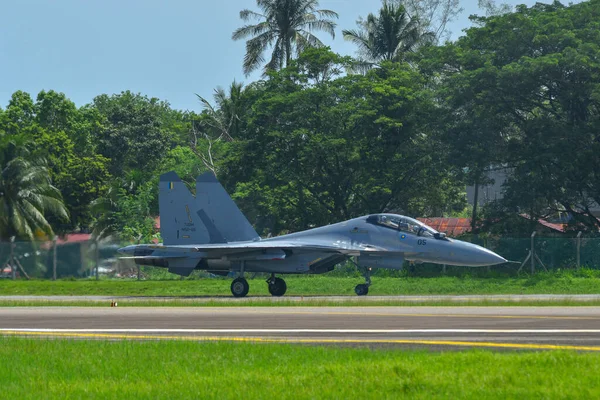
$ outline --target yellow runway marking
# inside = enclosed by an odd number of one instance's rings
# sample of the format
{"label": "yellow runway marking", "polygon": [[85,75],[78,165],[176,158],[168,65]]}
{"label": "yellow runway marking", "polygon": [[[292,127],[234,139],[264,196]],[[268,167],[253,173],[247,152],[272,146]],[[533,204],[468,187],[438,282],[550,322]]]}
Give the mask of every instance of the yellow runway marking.
{"label": "yellow runway marking", "polygon": [[294,343],[315,344],[415,344],[439,346],[451,346],[497,348],[527,349],[534,350],[566,350],[589,351],[600,351],[600,346],[585,346],[515,343],[505,343],[470,341],[432,340],[390,339],[310,339],[292,338],[288,339],[257,337],[218,337],[158,335],[101,334],[89,333],[61,333],[14,331],[3,331],[0,336],[30,336],[52,338],[74,338],[97,339],[144,340],[171,340],[219,342],[238,342],[290,344]]}

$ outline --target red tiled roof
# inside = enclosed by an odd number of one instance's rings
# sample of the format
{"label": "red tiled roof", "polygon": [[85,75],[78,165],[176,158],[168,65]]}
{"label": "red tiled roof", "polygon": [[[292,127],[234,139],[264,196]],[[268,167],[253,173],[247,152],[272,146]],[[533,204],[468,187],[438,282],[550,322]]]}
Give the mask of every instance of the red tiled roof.
{"label": "red tiled roof", "polygon": [[442,233],[445,233],[449,236],[458,236],[468,232],[471,227],[471,218],[452,218],[434,217],[432,218],[416,218],[421,222]]}
{"label": "red tiled roof", "polygon": [[91,234],[83,233],[71,233],[57,239],[57,244],[74,243],[81,242],[85,242],[91,240]]}
{"label": "red tiled roof", "polygon": [[[565,224],[561,224],[551,223],[545,220],[540,218],[541,219],[537,219],[537,222],[543,226],[544,226],[552,230],[558,231],[559,232],[564,233],[566,229],[565,230],[566,225]],[[526,219],[531,220],[531,217],[527,214],[520,214],[518,215]]]}

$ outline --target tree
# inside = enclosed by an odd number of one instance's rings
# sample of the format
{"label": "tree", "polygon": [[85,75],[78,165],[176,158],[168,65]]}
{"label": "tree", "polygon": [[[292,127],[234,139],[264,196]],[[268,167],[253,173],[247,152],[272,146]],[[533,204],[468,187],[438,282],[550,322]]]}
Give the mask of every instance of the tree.
{"label": "tree", "polygon": [[214,98],[215,103],[214,107],[207,99],[199,95],[196,95],[200,101],[208,117],[205,122],[208,127],[215,133],[217,138],[231,141],[240,133],[242,120],[246,111],[243,96],[243,83],[238,83],[234,81],[230,86],[227,94],[223,88],[219,87],[215,89]]}
{"label": "tree", "polygon": [[264,71],[277,70],[289,64],[293,57],[309,47],[319,47],[324,45],[312,32],[318,30],[324,31],[334,37],[334,29],[336,25],[331,18],[337,18],[338,14],[330,10],[318,10],[319,0],[257,0],[257,6],[262,10],[262,14],[247,9],[240,11],[240,18],[244,21],[260,20],[257,24],[243,26],[235,31],[232,36],[232,40],[239,40],[251,37],[246,43],[246,53],[243,65],[244,74],[248,75],[265,62],[264,53],[269,47],[273,47],[270,61],[264,66]]}
{"label": "tree", "polygon": [[14,134],[20,132],[30,127],[33,122],[35,114],[35,107],[32,98],[27,92],[17,91],[12,95],[8,105],[3,115],[3,118],[1,122],[3,126],[2,129],[9,134]]}
{"label": "tree", "polygon": [[[429,121],[435,119],[428,113],[432,109],[431,96],[418,73],[400,63],[386,63],[364,75],[341,75],[346,58],[331,53],[324,48],[304,53],[287,68],[273,74],[253,107],[245,139],[234,142],[223,166],[223,180],[240,206],[263,233],[277,233],[308,228],[377,212],[400,212],[412,215],[429,215],[440,210],[440,198],[447,202],[446,206],[455,204],[453,170],[443,167],[444,149],[429,129]],[[335,75],[330,71],[339,71],[340,75]]]}
{"label": "tree", "polygon": [[243,84],[234,81],[229,88],[228,93],[221,87],[215,89],[214,98],[215,106],[202,96],[197,95],[203,107],[203,113],[193,122],[192,129],[191,148],[207,169],[217,175],[218,169],[216,157],[220,149],[224,147],[221,141],[229,142],[242,138],[246,118],[246,114],[250,107],[249,96],[246,96]]}
{"label": "tree", "polygon": [[485,11],[485,15],[488,17],[492,16],[496,16],[508,13],[512,11],[512,6],[507,3],[503,3],[497,4],[495,0],[478,0],[478,7]]}
{"label": "tree", "polygon": [[151,182],[146,182],[138,188],[135,193],[128,192],[128,188],[120,187],[118,182],[114,182],[105,194],[92,202],[91,207],[93,213],[98,216],[93,224],[93,235],[99,238],[114,237],[126,241],[138,241],[147,242],[151,240],[155,233],[154,228],[154,221],[151,214],[151,205],[156,188]]}
{"label": "tree", "polygon": [[[452,32],[448,28],[448,24],[456,19],[456,17],[464,10],[460,6],[459,0],[402,0],[401,2],[405,7],[411,18],[416,18],[423,32],[431,32],[433,35],[433,43],[436,44],[443,41],[449,40]],[[481,2],[493,2],[493,0],[478,0],[481,8]]]}
{"label": "tree", "polygon": [[172,134],[166,127],[165,120],[169,114],[170,109],[168,104],[157,99],[126,91],[114,96],[102,95],[98,96],[93,100],[93,105],[104,118],[103,127],[96,131],[99,153],[110,160],[108,167],[110,174],[117,176],[123,176],[125,172],[135,169],[151,173],[158,165],[171,144]]}
{"label": "tree", "polygon": [[365,20],[360,19],[356,22],[359,28],[355,30],[342,30],[344,38],[357,45],[360,58],[358,67],[364,71],[385,61],[403,61],[407,53],[412,52],[421,44],[433,40],[434,34],[430,32],[423,32],[416,16],[411,18],[405,8],[400,2],[392,0],[384,0],[378,15],[369,14]]}
{"label": "tree", "polygon": [[446,118],[447,145],[457,156],[455,160],[476,173],[496,164],[511,167],[512,173],[505,186],[505,193],[500,205],[494,205],[495,210],[503,210],[506,215],[517,212],[526,213],[535,218],[565,212],[571,216],[575,225],[597,230],[600,223],[591,211],[593,203],[600,204],[600,157],[599,119],[600,115],[600,32],[597,18],[600,13],[600,1],[594,0],[566,7],[558,2],[548,5],[538,3],[534,7],[518,6],[516,12],[490,17],[477,17],[478,27],[472,28],[454,44],[435,49],[429,49],[419,64],[425,70],[437,62],[433,75],[441,84],[438,103],[444,104],[441,118]]}
{"label": "tree", "polygon": [[21,136],[4,134],[0,139],[0,239],[5,241],[14,236],[20,239],[33,240],[37,234],[45,234],[49,237],[53,236],[52,228],[46,219],[47,215],[54,215],[64,220],[68,220],[68,212],[64,205],[59,191],[51,183],[49,173],[42,160],[29,158],[29,152],[27,148],[27,140]]}

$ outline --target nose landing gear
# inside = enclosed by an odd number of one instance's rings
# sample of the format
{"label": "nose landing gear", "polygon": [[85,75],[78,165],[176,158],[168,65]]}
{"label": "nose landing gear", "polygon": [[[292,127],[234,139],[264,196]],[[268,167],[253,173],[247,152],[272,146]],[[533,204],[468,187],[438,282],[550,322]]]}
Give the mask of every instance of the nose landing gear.
{"label": "nose landing gear", "polygon": [[365,278],[365,284],[360,284],[355,287],[355,293],[359,296],[363,296],[367,295],[369,290],[369,286],[371,285],[371,281],[370,276],[371,268],[360,269],[362,273]]}

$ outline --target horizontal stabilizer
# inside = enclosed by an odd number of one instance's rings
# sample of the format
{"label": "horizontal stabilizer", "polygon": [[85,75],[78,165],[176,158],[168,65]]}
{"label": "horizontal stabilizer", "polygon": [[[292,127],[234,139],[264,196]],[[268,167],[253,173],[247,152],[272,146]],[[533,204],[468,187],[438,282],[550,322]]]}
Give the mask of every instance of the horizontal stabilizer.
{"label": "horizontal stabilizer", "polygon": [[169,260],[168,265],[168,271],[175,274],[182,276],[189,276],[194,269],[200,263],[201,259],[197,258],[183,258],[185,259]]}

